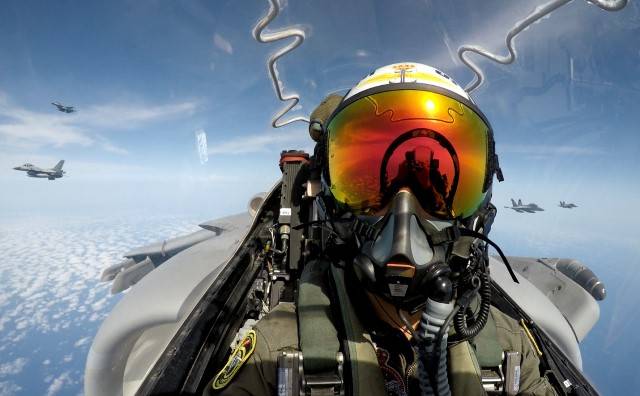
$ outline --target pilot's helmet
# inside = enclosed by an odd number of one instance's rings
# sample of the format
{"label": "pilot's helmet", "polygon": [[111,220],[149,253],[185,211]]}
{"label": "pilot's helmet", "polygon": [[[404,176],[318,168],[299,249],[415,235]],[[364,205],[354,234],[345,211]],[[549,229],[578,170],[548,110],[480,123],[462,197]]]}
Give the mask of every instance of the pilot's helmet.
{"label": "pilot's helmet", "polygon": [[[322,165],[325,190],[331,197],[329,215],[355,219],[351,234],[339,235],[357,241],[352,268],[356,277],[369,291],[402,309],[413,311],[429,297],[447,303],[452,297],[452,284],[447,277],[452,273],[451,260],[459,224],[472,226],[488,206],[494,173],[501,179],[490,123],[465,91],[443,72],[423,64],[406,62],[381,67],[364,78],[342,98],[330,97],[311,115],[310,134],[317,142],[316,158]],[[326,116],[327,108],[332,108],[331,114]]]}
{"label": "pilot's helmet", "polygon": [[[466,91],[440,70],[423,64],[409,62],[388,65],[377,69],[362,80],[342,98],[329,96],[311,118],[310,132],[314,138],[324,140],[325,171],[324,176],[328,188],[338,207],[358,215],[374,214],[385,208],[400,189],[409,189],[427,213],[439,219],[466,219],[473,215],[489,198],[493,175],[499,172],[491,126]],[[327,108],[335,109],[329,117],[325,115]],[[318,118],[324,119],[324,125],[319,125]]]}

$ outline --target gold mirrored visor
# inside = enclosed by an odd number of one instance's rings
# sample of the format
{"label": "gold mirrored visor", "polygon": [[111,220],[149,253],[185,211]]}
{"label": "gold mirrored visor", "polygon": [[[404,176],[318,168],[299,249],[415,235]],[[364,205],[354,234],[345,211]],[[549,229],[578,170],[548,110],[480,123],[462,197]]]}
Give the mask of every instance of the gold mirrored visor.
{"label": "gold mirrored visor", "polygon": [[478,113],[461,101],[436,92],[413,89],[384,91],[361,97],[346,105],[334,115],[327,126],[328,140],[328,176],[331,193],[339,204],[358,214],[372,214],[384,208],[399,189],[408,187],[417,198],[424,210],[435,217],[448,219],[468,217],[476,211],[485,198],[484,184],[487,173],[489,126]]}

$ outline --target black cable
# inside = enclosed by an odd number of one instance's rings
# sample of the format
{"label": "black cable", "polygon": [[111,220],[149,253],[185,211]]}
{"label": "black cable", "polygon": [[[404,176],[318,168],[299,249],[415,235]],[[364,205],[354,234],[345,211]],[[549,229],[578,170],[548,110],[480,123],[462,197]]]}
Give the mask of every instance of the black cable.
{"label": "black cable", "polygon": [[417,331],[414,329],[412,325],[406,317],[399,308],[396,307],[397,313],[403,323],[411,334],[413,338],[416,342],[420,342],[421,338]]}
{"label": "black cable", "polygon": [[512,278],[515,283],[519,283],[515,274],[506,257],[503,253],[499,246],[485,236],[484,234],[464,228],[460,228],[460,236],[467,236],[477,238],[482,240],[486,242],[496,249],[500,256],[508,271]]}

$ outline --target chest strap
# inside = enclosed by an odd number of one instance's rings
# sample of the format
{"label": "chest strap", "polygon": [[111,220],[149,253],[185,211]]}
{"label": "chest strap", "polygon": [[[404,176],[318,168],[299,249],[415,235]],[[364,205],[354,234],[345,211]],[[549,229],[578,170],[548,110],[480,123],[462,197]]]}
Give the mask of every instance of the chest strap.
{"label": "chest strap", "polygon": [[477,361],[481,369],[481,381],[485,390],[490,394],[516,395],[519,391],[521,356],[520,352],[504,351],[498,339],[497,329],[494,317],[492,312],[490,312],[486,325],[474,339],[475,353]]}
{"label": "chest strap", "polygon": [[327,283],[329,263],[321,260],[307,262],[300,277],[298,300],[298,323],[303,372],[302,379],[303,394],[312,395],[341,395],[344,391],[342,376],[343,362],[337,330],[332,318],[331,305]]}
{"label": "chest strap", "polygon": [[491,311],[486,324],[480,332],[474,339],[475,353],[479,366],[483,368],[490,367],[497,367],[501,365],[503,360],[503,349],[498,340],[496,324]]}
{"label": "chest strap", "polygon": [[347,293],[345,282],[344,270],[333,265],[330,268],[331,277],[338,300],[346,340],[345,349],[351,371],[351,395],[386,396],[384,378],[378,363],[376,352],[370,336],[359,320],[354,307]]}

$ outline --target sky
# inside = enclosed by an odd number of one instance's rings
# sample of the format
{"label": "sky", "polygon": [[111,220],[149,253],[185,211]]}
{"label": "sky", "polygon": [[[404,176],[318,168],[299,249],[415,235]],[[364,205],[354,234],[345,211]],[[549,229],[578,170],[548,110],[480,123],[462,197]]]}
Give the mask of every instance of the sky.
{"label": "sky", "polygon": [[[285,105],[277,99],[265,60],[285,42],[262,44],[252,38],[251,29],[268,10],[268,1],[199,1],[150,1],[60,2],[5,1],[0,12],[0,227],[42,216],[63,219],[78,217],[182,215],[207,220],[244,210],[253,194],[269,189],[279,176],[278,161],[281,149],[314,149],[304,122],[276,129],[271,127],[272,117]],[[492,123],[505,182],[493,185],[494,202],[499,209],[492,237],[510,254],[573,257],[583,261],[612,286],[595,334],[608,336],[606,343],[588,336],[585,346],[596,356],[619,342],[612,339],[630,335],[623,318],[639,298],[625,274],[634,273],[638,255],[640,143],[638,102],[640,98],[640,7],[633,0],[620,12],[607,12],[583,0],[575,0],[523,31],[515,40],[517,59],[509,66],[472,56],[486,76],[484,84],[471,95]],[[328,92],[343,92],[376,67],[395,62],[416,61],[439,67],[464,87],[474,76],[457,56],[461,45],[478,45],[498,54],[506,54],[505,35],[517,23],[542,1],[463,0],[454,7],[448,1],[376,1],[354,0],[345,2],[281,1],[282,13],[268,26],[271,31],[295,26],[306,34],[302,45],[278,61],[278,73],[285,93],[301,95],[299,105],[284,117],[307,116]],[[64,158],[66,177],[55,181],[28,178],[11,168],[26,162],[50,168]],[[504,208],[512,198],[539,204],[546,211],[532,215],[516,213]],[[200,131],[206,132],[208,161],[202,163],[195,136]],[[585,358],[587,371],[598,373],[608,360]],[[50,104],[53,100],[76,107],[77,113],[60,113]],[[569,211],[558,207],[559,200],[577,203],[578,208]],[[598,383],[608,386],[603,375]]]}

